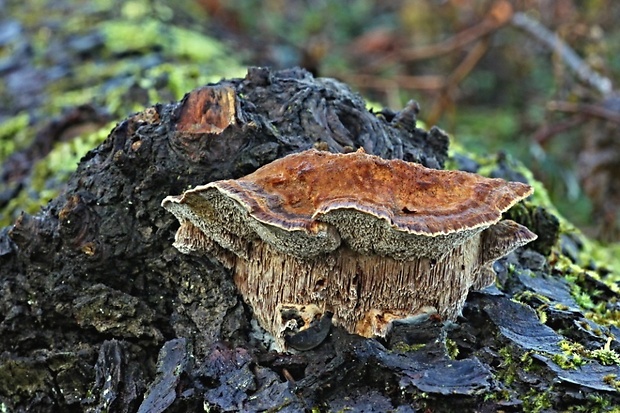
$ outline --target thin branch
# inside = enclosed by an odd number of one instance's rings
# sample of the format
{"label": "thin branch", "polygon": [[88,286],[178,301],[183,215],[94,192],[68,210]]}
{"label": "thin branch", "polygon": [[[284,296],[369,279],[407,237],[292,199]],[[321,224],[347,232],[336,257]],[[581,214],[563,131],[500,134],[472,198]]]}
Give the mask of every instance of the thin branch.
{"label": "thin branch", "polygon": [[552,101],[547,104],[547,109],[551,111],[555,111],[573,113],[581,115],[585,115],[609,121],[620,125],[620,115],[617,111],[611,110],[599,105],[587,104],[582,104],[560,101]]}
{"label": "thin branch", "polygon": [[510,22],[513,15],[513,11],[512,6],[507,1],[496,1],[480,23],[470,28],[466,29],[451,37],[439,43],[426,46],[417,47],[413,49],[401,51],[400,58],[405,61],[423,60],[450,53],[455,50],[461,49],[468,44],[486,36],[502,27]]}
{"label": "thin branch", "polygon": [[392,64],[410,61],[424,60],[448,54],[457,50],[460,50],[467,45],[476,41],[498,30],[511,22],[513,11],[512,5],[507,0],[497,0],[493,4],[482,20],[474,26],[468,28],[441,42],[425,46],[418,46],[414,48],[396,50],[386,54],[366,66],[363,70],[369,73],[373,73]]}
{"label": "thin branch", "polygon": [[521,12],[516,12],[512,18],[512,25],[526,32],[544,44],[550,49],[559,55],[567,65],[577,76],[580,80],[596,89],[600,93],[605,96],[610,94],[613,89],[612,83],[610,79],[599,74],[591,69],[589,65],[555,33],[548,29],[540,23]]}
{"label": "thin branch", "polygon": [[577,115],[565,121],[550,125],[544,125],[535,132],[532,138],[541,145],[545,145],[554,136],[569,130],[573,130],[580,125],[584,123],[586,119],[585,116]]}
{"label": "thin branch", "polygon": [[484,55],[488,49],[489,37],[487,36],[478,41],[465,57],[449,76],[447,83],[435,101],[426,120],[431,124],[437,122],[439,118],[444,111],[446,107],[454,104],[453,96],[456,92],[460,83],[473,69]]}
{"label": "thin branch", "polygon": [[378,89],[383,89],[395,86],[405,89],[424,90],[436,90],[444,88],[446,84],[446,79],[442,76],[427,75],[421,76],[395,75],[389,78],[381,78],[375,75],[357,74],[343,74],[336,77],[346,82],[361,88]]}

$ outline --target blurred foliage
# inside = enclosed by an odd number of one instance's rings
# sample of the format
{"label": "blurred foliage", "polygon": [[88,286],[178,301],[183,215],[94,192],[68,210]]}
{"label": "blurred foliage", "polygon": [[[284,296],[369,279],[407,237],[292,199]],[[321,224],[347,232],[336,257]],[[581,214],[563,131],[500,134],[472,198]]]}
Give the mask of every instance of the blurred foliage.
{"label": "blurred foliage", "polygon": [[[365,96],[397,109],[413,97],[421,103],[423,119],[438,105],[440,90],[409,82],[404,77],[436,75],[449,76],[473,45],[468,45],[437,57],[421,60],[408,60],[408,52],[420,47],[436,44],[480,23],[491,8],[500,2],[489,0],[407,0],[380,2],[370,0],[328,1],[288,1],[202,0],[201,4],[217,18],[235,24],[227,28],[238,36],[261,33],[260,38],[244,37],[251,61],[280,67],[302,65],[322,75],[339,78],[359,89]],[[443,106],[435,122],[471,150],[481,154],[506,151],[523,160],[548,187],[552,198],[562,213],[587,230],[592,224],[592,206],[581,187],[575,167],[585,131],[581,128],[559,134],[542,145],[531,139],[537,129],[562,119],[562,114],[546,112],[546,102],[551,100],[596,101],[597,95],[577,82],[562,60],[536,40],[508,25],[490,34],[484,56],[450,94],[448,104]],[[616,41],[620,35],[616,22],[620,16],[620,3],[609,0],[515,0],[510,2],[515,11],[523,11],[557,33],[593,68],[612,78],[620,71],[620,42]],[[354,75],[368,74],[362,78]]]}
{"label": "blurred foliage", "polygon": [[24,149],[25,143],[31,141],[30,137],[26,136],[30,131],[28,130],[29,120],[29,116],[25,112],[7,119],[4,122],[0,123],[0,162],[2,162],[11,154],[17,150]]}
{"label": "blurred foliage", "polygon": [[[541,143],[532,138],[540,128],[562,121],[567,115],[547,110],[548,101],[595,102],[600,96],[579,82],[557,55],[509,24],[484,35],[481,56],[450,91],[442,88],[477,43],[472,41],[447,52],[420,59],[411,57],[416,51],[450,40],[486,21],[502,0],[397,0],[383,3],[375,0],[349,0],[336,2],[327,0],[184,0],[172,3],[161,0],[32,0],[28,2],[5,0],[4,7],[7,12],[0,22],[16,23],[18,34],[3,38],[0,48],[0,69],[17,64],[29,69],[9,75],[0,88],[0,160],[14,150],[26,147],[35,134],[31,132],[67,107],[88,103],[106,110],[112,119],[119,119],[152,103],[176,100],[194,87],[225,77],[243,76],[242,63],[280,68],[300,65],[318,74],[342,79],[377,104],[399,109],[412,97],[421,103],[421,120],[427,118],[452,134],[454,142],[481,156],[506,151],[522,161],[548,189],[552,200],[563,215],[588,231],[592,226],[593,207],[583,190],[575,167],[587,132],[581,125],[564,131]],[[563,38],[590,66],[613,79],[620,70],[620,31],[616,23],[620,14],[620,3],[610,0],[511,0],[512,10],[526,13]]]}
{"label": "blurred foliage", "polygon": [[[4,8],[10,12],[0,19],[0,71],[6,71],[6,80],[0,88],[0,162],[6,161],[11,154],[29,148],[37,134],[51,133],[50,124],[61,119],[70,108],[86,104],[93,106],[106,118],[120,120],[155,103],[180,100],[189,90],[225,77],[244,76],[245,69],[222,42],[198,30],[190,30],[187,21],[194,21],[194,28],[201,28],[195,13],[204,17],[204,12],[194,4],[194,10],[181,2],[169,7],[166,2],[101,0],[95,1],[33,0],[28,2],[8,1]],[[93,131],[91,127],[67,141],[63,131],[57,136],[48,136],[50,151],[35,159],[25,182],[12,182],[11,171],[4,171],[0,194],[12,194],[9,200],[0,199],[0,227],[8,225],[23,211],[33,213],[58,194],[82,156],[105,139],[115,123],[102,122]]]}

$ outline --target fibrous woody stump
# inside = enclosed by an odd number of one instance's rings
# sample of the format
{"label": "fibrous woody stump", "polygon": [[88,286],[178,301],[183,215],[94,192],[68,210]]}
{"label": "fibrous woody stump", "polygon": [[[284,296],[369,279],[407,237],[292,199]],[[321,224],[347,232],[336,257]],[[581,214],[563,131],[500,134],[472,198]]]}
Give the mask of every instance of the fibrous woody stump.
{"label": "fibrous woody stump", "polygon": [[387,160],[358,151],[347,155],[310,150],[277,160],[240,179],[216,181],[165,199],[161,204],[179,219],[181,226],[176,235],[175,245],[182,253],[199,252],[212,254],[233,272],[235,283],[261,325],[273,335],[282,348],[289,333],[301,331],[317,323],[323,310],[347,331],[365,336],[385,336],[390,322],[433,309],[442,317],[453,320],[460,312],[470,289],[488,286],[494,279],[492,262],[537,237],[528,229],[510,220],[501,220],[501,213],[532,193],[531,186],[457,171],[439,171],[399,160]]}

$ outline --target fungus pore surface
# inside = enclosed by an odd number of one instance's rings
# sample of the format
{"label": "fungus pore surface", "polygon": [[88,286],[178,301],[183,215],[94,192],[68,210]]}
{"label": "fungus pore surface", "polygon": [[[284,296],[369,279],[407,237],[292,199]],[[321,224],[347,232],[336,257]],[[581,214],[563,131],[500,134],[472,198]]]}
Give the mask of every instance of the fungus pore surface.
{"label": "fungus pore surface", "polygon": [[[391,320],[406,317],[432,307],[446,318],[454,318],[460,311],[470,288],[482,288],[493,281],[492,261],[536,238],[528,229],[511,221],[500,221],[503,212],[532,193],[531,187],[522,183],[487,178],[465,172],[436,170],[399,160],[387,160],[359,151],[347,155],[310,150],[279,159],[242,178],[213,182],[165,199],[162,204],[182,222],[174,245],[183,252],[197,251],[213,255],[233,271],[236,284],[263,327],[275,335],[279,344],[284,347],[284,329],[291,329],[291,320],[285,322],[277,309],[285,305],[315,305],[333,312],[334,323],[365,336],[384,335]],[[308,323],[303,323],[296,328],[303,330]]]}

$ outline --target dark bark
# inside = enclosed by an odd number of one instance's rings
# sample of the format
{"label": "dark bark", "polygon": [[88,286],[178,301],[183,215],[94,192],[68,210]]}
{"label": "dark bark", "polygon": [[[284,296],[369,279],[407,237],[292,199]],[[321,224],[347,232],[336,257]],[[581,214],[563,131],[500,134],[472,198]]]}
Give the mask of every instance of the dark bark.
{"label": "dark bark", "polygon": [[[367,411],[394,411],[473,409],[483,411],[520,410],[533,382],[559,406],[577,399],[577,391],[562,399],[555,385],[587,393],[600,392],[618,402],[612,386],[605,384],[600,377],[617,371],[616,366],[594,366],[578,374],[560,370],[548,357],[558,353],[558,333],[539,322],[534,312],[501,293],[472,295],[458,325],[430,319],[416,325],[399,323],[384,343],[349,335],[334,327],[326,342],[312,350],[294,355],[266,352],[251,334],[251,312],[241,301],[230,277],[220,264],[206,257],[183,255],[171,247],[177,220],[159,206],[164,197],[213,180],[242,176],[277,158],[315,146],[339,152],[364,147],[367,152],[390,158],[399,158],[437,168],[444,166],[448,138],[436,128],[428,132],[415,128],[416,105],[411,104],[402,112],[369,113],[362,99],[340,83],[327,79],[315,79],[303,70],[273,71],[251,68],[246,78],[226,81],[189,93],[182,102],[153,107],[118,124],[104,143],[85,155],[65,191],[36,216],[22,215],[14,225],[0,232],[0,258],[2,287],[0,337],[0,398],[10,411],[188,411],[210,405],[214,411],[301,411],[315,407],[327,410],[365,407]],[[515,358],[533,349],[544,353],[533,360],[536,371],[516,373],[509,386],[503,381],[499,348],[508,347]],[[510,256],[514,268],[534,267],[545,257],[533,251]],[[544,278],[544,265],[536,269],[540,288],[568,289],[561,281]],[[560,320],[578,320],[581,316],[576,305],[556,317]],[[511,275],[516,290],[531,280]],[[448,357],[451,345],[461,351],[455,359]],[[552,298],[561,303],[571,299],[564,296]],[[500,276],[507,277],[506,265],[500,268]],[[486,398],[503,390],[502,397]]]}

